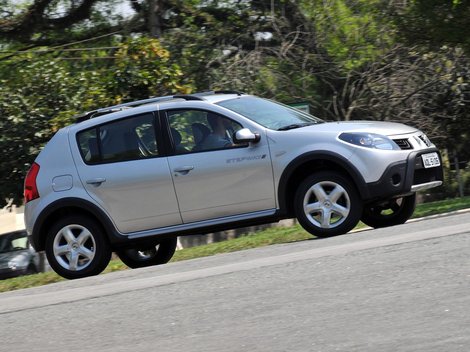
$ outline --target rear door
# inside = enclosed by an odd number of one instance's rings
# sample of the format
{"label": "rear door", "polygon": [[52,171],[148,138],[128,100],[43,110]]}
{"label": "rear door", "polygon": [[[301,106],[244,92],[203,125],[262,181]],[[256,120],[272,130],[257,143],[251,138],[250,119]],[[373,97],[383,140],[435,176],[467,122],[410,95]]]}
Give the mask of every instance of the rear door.
{"label": "rear door", "polygon": [[126,233],[180,224],[182,223],[167,158],[161,154],[160,131],[153,113],[147,113],[101,125],[97,127],[79,132],[76,139],[81,156],[77,166],[82,183],[92,198],[108,212],[120,232]]}

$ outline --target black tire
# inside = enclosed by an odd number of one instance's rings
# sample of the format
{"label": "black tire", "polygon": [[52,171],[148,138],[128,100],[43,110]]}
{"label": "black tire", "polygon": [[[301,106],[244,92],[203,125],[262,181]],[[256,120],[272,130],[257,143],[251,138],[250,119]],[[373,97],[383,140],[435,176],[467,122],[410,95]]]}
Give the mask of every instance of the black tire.
{"label": "black tire", "polygon": [[71,279],[76,279],[96,275],[102,272],[108,264],[111,258],[112,253],[109,244],[101,227],[97,222],[90,218],[83,216],[76,215],[66,217],[56,222],[50,229],[47,235],[45,251],[49,263],[53,270],[64,278]]}
{"label": "black tire", "polygon": [[172,257],[176,249],[177,243],[177,237],[163,240],[158,243],[150,247],[145,247],[133,249],[125,249],[117,251],[116,253],[125,265],[133,269],[163,264],[167,263]]}
{"label": "black tire", "polygon": [[356,226],[362,213],[362,202],[354,185],[345,177],[338,173],[322,171],[308,177],[301,183],[296,192],[294,200],[294,208],[298,221],[306,231],[317,237],[330,237],[345,234]]}
{"label": "black tire", "polygon": [[405,223],[410,218],[414,212],[416,204],[416,193],[408,196],[394,199],[388,201],[377,205],[364,207],[363,214],[361,220],[367,225],[374,228],[379,228],[397,225]]}
{"label": "black tire", "polygon": [[38,272],[38,271],[34,265],[32,264],[30,264],[27,268],[26,273],[25,271],[25,275],[30,275],[37,274]]}

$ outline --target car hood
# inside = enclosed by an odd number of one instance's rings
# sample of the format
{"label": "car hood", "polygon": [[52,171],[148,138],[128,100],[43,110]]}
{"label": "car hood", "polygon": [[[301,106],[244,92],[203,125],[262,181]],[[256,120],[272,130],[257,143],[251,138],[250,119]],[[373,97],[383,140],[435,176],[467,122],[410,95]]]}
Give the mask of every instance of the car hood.
{"label": "car hood", "polygon": [[363,132],[379,134],[389,136],[393,136],[405,134],[414,133],[418,131],[417,129],[403,124],[398,123],[375,121],[347,121],[342,122],[330,122],[309,126],[290,131],[310,131],[318,133],[319,132],[333,133],[335,132],[339,133],[346,132]]}

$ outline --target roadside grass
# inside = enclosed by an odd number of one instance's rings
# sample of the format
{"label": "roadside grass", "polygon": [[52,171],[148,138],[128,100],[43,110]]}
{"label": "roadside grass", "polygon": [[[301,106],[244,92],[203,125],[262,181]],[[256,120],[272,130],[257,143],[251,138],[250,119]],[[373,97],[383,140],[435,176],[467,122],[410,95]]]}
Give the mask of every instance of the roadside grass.
{"label": "roadside grass", "polygon": [[[314,238],[298,225],[289,227],[275,227],[260,231],[256,233],[251,233],[235,239],[194,247],[183,249],[176,252],[171,261],[172,262],[204,257],[222,253],[226,253],[277,244],[302,241]],[[5,292],[25,288],[40,286],[65,280],[53,272],[46,272],[32,275],[19,277],[0,281],[0,292]],[[470,208],[470,197],[459,198],[427,203],[419,204],[412,218],[417,218],[450,212],[463,209]],[[118,259],[113,259],[104,272],[105,273],[129,269]],[[359,223],[356,229],[364,228],[365,224]]]}
{"label": "roadside grass", "polygon": [[440,201],[418,204],[412,218],[417,218],[434,215],[451,212],[464,209],[470,208],[470,197],[463,197],[461,198],[449,199]]}

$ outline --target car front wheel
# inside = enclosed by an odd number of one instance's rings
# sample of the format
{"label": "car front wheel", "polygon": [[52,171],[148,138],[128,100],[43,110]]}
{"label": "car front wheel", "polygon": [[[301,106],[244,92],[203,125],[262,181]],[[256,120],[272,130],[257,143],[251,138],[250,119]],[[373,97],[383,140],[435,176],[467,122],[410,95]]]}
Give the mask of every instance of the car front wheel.
{"label": "car front wheel", "polygon": [[111,258],[111,250],[103,231],[96,221],[90,218],[82,216],[69,216],[58,221],[52,226],[47,235],[45,251],[49,263],[55,272],[67,279],[76,279],[99,274],[105,269]]}
{"label": "car front wheel", "polygon": [[402,224],[406,222],[410,218],[414,212],[416,204],[416,193],[411,195],[397,198],[378,204],[371,206],[366,206],[361,219],[365,224],[374,228],[378,228],[392,226]]}
{"label": "car front wheel", "polygon": [[116,252],[124,264],[131,268],[138,268],[164,264],[168,262],[172,257],[176,249],[177,243],[177,237],[163,240],[153,246],[131,249],[124,249]]}
{"label": "car front wheel", "polygon": [[355,188],[348,179],[338,173],[324,172],[319,172],[307,178],[301,183],[297,190],[294,201],[294,206],[297,218],[299,222],[306,231],[318,237],[330,237],[345,234],[356,226],[362,213],[362,202]]}

